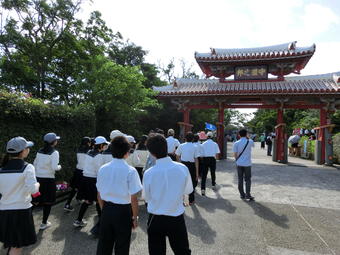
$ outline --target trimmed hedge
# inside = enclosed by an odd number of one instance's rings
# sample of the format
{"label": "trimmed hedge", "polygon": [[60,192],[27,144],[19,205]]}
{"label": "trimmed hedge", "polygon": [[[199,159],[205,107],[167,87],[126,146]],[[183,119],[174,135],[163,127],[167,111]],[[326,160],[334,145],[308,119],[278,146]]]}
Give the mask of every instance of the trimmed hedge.
{"label": "trimmed hedge", "polygon": [[334,135],[332,139],[333,139],[333,147],[334,161],[335,163],[339,163],[340,165],[340,133],[338,133]]}
{"label": "trimmed hedge", "polygon": [[37,150],[43,146],[43,135],[49,132],[54,132],[62,138],[56,148],[60,153],[60,163],[62,167],[61,171],[57,172],[56,179],[59,181],[69,181],[76,164],[76,150],[79,145],[81,137],[86,136],[93,136],[95,133],[95,117],[93,107],[83,105],[75,108],[71,108],[67,106],[46,104],[41,100],[28,97],[23,94],[8,93],[4,91],[0,91],[0,153],[1,159],[5,150],[6,142],[11,138],[17,136],[22,136],[29,140],[33,141],[35,145],[32,149],[27,160],[29,162],[33,162]]}

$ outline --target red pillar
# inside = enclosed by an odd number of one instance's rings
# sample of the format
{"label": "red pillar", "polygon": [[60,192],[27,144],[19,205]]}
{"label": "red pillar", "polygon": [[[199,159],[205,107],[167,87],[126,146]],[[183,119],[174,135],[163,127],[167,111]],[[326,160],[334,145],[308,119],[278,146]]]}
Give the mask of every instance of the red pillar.
{"label": "red pillar", "polygon": [[322,108],[320,110],[320,128],[321,126],[319,133],[320,131],[319,137],[319,141],[321,141],[321,162],[319,163],[323,164],[325,163],[326,147],[325,129],[323,126],[327,125],[327,111]]}
{"label": "red pillar", "polygon": [[218,114],[217,132],[217,142],[219,146],[220,150],[220,159],[222,158],[224,147],[224,109],[223,107],[219,107]]}
{"label": "red pillar", "polygon": [[276,161],[281,162],[285,161],[284,149],[284,138],[285,140],[284,133],[284,126],[283,113],[283,109],[278,109],[277,113],[277,117],[276,136],[277,143],[276,146]]}
{"label": "red pillar", "polygon": [[183,113],[183,121],[185,124],[185,134],[190,131],[191,131],[190,120],[190,109],[185,109]]}

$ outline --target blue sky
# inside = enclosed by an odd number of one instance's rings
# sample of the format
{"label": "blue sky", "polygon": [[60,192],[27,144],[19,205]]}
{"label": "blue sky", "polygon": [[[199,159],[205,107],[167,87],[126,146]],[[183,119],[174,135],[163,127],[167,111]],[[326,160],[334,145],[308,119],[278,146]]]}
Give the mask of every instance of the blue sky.
{"label": "blue sky", "polygon": [[340,1],[332,0],[286,0],[282,1],[274,0],[178,0],[167,1],[157,0],[94,0],[92,4],[86,4],[82,14],[85,18],[91,10],[99,10],[107,23],[114,31],[120,31],[125,38],[141,46],[149,52],[147,60],[153,63],[166,63],[172,58],[183,59],[194,67],[195,71],[201,73],[194,59],[194,52],[208,52],[210,47],[223,48],[238,48],[257,47],[278,44],[293,41],[298,41],[297,46],[309,46],[316,43],[316,52],[306,68],[302,70],[302,74],[314,74],[340,71]]}

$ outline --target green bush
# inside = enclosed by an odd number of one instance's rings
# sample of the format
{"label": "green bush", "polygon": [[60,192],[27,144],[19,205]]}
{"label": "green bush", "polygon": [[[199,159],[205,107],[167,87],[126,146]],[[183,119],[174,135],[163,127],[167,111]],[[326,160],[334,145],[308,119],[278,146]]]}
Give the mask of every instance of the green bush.
{"label": "green bush", "polygon": [[333,136],[333,148],[334,156],[334,160],[336,163],[340,163],[340,133],[338,133]]}
{"label": "green bush", "polygon": [[43,135],[49,132],[54,132],[61,137],[57,148],[60,153],[60,162],[62,169],[56,176],[57,180],[62,180],[69,181],[76,164],[76,150],[79,144],[81,137],[86,136],[93,136],[95,133],[95,116],[92,107],[83,105],[75,108],[71,108],[63,105],[55,105],[47,104],[40,100],[28,97],[23,94],[9,93],[4,91],[0,91],[0,153],[1,159],[5,150],[5,146],[7,141],[11,138],[17,136],[22,136],[35,143],[27,160],[29,162],[33,162],[37,150],[43,146]]}

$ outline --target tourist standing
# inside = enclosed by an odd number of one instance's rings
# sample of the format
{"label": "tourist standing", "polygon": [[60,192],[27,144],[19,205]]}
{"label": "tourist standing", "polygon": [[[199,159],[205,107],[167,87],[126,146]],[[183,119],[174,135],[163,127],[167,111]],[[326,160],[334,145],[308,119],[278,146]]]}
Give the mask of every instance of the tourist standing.
{"label": "tourist standing", "polygon": [[265,134],[261,134],[261,136],[259,138],[261,145],[261,149],[265,149],[265,138],[266,140]]}
{"label": "tourist standing", "polygon": [[216,191],[216,158],[217,158],[220,151],[218,144],[212,140],[213,136],[213,132],[208,132],[207,135],[207,141],[206,141],[202,144],[203,160],[202,178],[201,181],[201,192],[202,196],[205,196],[206,182],[207,175],[210,168],[211,179],[212,181],[212,189]]}
{"label": "tourist standing", "polygon": [[40,230],[43,230],[51,226],[51,224],[48,220],[51,210],[52,205],[56,202],[56,193],[55,172],[61,170],[61,167],[59,163],[59,152],[55,148],[57,144],[60,137],[53,133],[47,133],[43,138],[45,143],[44,147],[39,150],[33,163],[35,167],[36,172],[37,180],[40,184],[40,191],[41,195],[34,199],[33,200],[34,203],[38,203],[43,206],[43,217],[42,222],[40,226]]}
{"label": "tourist standing", "polygon": [[192,205],[195,201],[195,194],[194,196],[195,190],[194,192],[196,185],[197,187],[197,183],[199,172],[199,164],[198,160],[199,154],[199,147],[193,143],[194,136],[192,132],[188,132],[185,137],[186,141],[185,143],[179,145],[176,151],[177,161],[181,162],[182,163],[188,167],[190,173],[193,186],[193,192],[189,194],[189,205]]}
{"label": "tourist standing", "polygon": [[76,193],[77,195],[77,200],[81,200],[80,187],[83,176],[83,170],[85,166],[85,162],[86,156],[88,152],[90,149],[91,142],[91,138],[87,137],[83,137],[81,140],[81,143],[78,149],[77,154],[77,163],[76,168],[74,171],[73,176],[70,183],[71,189],[68,199],[64,207],[65,212],[66,211],[72,211],[74,210],[72,206],[71,207],[71,202]]}
{"label": "tourist standing", "polygon": [[148,203],[147,208],[149,215],[147,226],[149,255],[161,255],[166,254],[166,237],[169,238],[170,245],[174,253],[183,255],[192,254],[189,245],[188,236],[184,218],[184,213],[183,196],[191,193],[193,188],[190,174],[187,167],[180,163],[172,161],[168,155],[166,139],[160,135],[156,135],[149,138],[147,142],[147,147],[150,153],[157,159],[156,164],[144,173],[143,184],[144,199]]}
{"label": "tourist standing", "polygon": [[0,242],[4,243],[4,248],[8,249],[7,254],[21,254],[23,247],[34,244],[37,240],[32,213],[31,194],[36,194],[39,188],[39,184],[36,179],[34,166],[24,161],[24,160],[28,155],[33,144],[22,137],[16,137],[8,141],[6,148],[7,153],[1,165],[0,172]]}
{"label": "tourist standing", "polygon": [[102,209],[102,213],[100,227],[100,233],[97,250],[97,255],[111,255],[114,249],[116,255],[128,255],[130,246],[131,234],[131,229],[138,227],[138,206],[137,193],[142,190],[142,186],[137,171],[125,161],[129,155],[130,145],[125,137],[120,136],[113,139],[111,143],[111,147],[113,159],[111,162],[106,164],[99,169],[97,181],[98,199]]}
{"label": "tourist standing", "polygon": [[273,156],[271,155],[272,151],[272,146],[274,138],[274,136],[270,133],[269,133],[266,139],[267,151],[267,156]]}
{"label": "tourist standing", "polygon": [[[236,162],[237,169],[238,175],[238,187],[241,199],[247,199],[250,201],[254,200],[254,197],[251,196],[251,164],[252,166],[251,157],[251,152],[254,145],[254,141],[247,137],[247,130],[243,129],[239,131],[240,138],[241,137],[238,141],[234,143],[233,147],[233,151]],[[246,192],[244,192],[244,188],[243,184],[245,180],[246,186]]]}
{"label": "tourist standing", "polygon": [[96,186],[98,170],[103,165],[102,152],[107,149],[107,142],[104,136],[99,136],[95,138],[95,142],[94,149],[90,150],[86,156],[85,165],[83,173],[83,177],[81,185],[81,193],[85,201],[82,204],[79,211],[78,218],[74,221],[73,225],[76,227],[83,227],[88,223],[82,219],[89,206],[96,202],[96,208],[99,219],[101,215],[101,210],[99,205],[97,202],[97,190]]}
{"label": "tourist standing", "polygon": [[169,129],[168,132],[168,137],[166,138],[168,151],[168,155],[170,156],[172,160],[176,161],[176,156],[175,152],[177,148],[180,144],[178,140],[179,139],[174,138],[175,131],[173,129]]}

